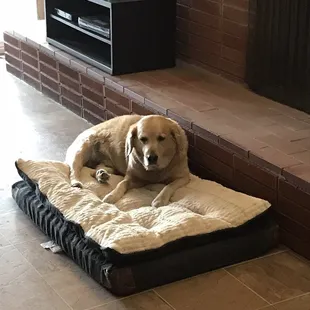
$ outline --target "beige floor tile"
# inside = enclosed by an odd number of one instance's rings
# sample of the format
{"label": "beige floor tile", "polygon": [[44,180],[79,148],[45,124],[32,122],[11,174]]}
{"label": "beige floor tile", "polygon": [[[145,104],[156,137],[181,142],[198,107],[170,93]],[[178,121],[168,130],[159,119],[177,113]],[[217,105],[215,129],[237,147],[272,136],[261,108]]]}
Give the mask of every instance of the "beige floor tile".
{"label": "beige floor tile", "polygon": [[25,281],[26,279],[29,281],[35,281],[41,278],[40,277],[33,267],[28,263],[15,247],[12,246],[0,247],[0,287],[1,287],[18,283]]}
{"label": "beige floor tile", "polygon": [[16,244],[32,240],[42,240],[46,238],[42,232],[34,225],[28,217],[19,210],[15,212],[11,212],[3,214],[0,218],[0,232],[6,239],[8,241],[13,244]]}
{"label": "beige floor tile", "polygon": [[15,212],[18,210],[18,206],[16,204],[14,200],[11,196],[11,188],[0,188],[0,214],[4,215],[3,214],[11,212]]}
{"label": "beige floor tile", "polygon": [[298,296],[305,293],[310,292],[310,264],[304,261],[300,260],[289,252],[285,252],[266,257],[233,267],[227,269],[230,273],[265,299],[271,303],[275,303],[290,298]]}
{"label": "beige floor tile", "polygon": [[2,247],[10,245],[10,244],[6,238],[2,235],[0,233],[0,247]]}
{"label": "beige floor tile", "polygon": [[16,247],[25,258],[36,268],[39,273],[43,276],[52,272],[60,271],[70,269],[75,269],[75,270],[79,268],[72,260],[63,253],[55,254],[41,247],[40,243],[37,239],[33,241],[26,242],[19,244],[17,244]]}
{"label": "beige floor tile", "polygon": [[67,304],[75,310],[82,310],[91,308],[108,303],[116,299],[116,297],[111,294],[106,290],[89,277],[86,273],[81,270],[75,270],[65,269],[65,270],[53,272],[49,274],[45,274],[44,277],[45,281],[60,295]]}
{"label": "beige floor tile", "polygon": [[178,310],[251,310],[257,309],[265,306],[267,303],[223,270],[218,271],[202,275],[186,280],[161,287],[156,289],[156,291],[161,297]]}
{"label": "beige floor tile", "polygon": [[297,297],[288,301],[285,301],[280,303],[273,306],[275,310],[310,310],[310,294],[305,295],[300,297]]}
{"label": "beige floor tile", "polygon": [[7,310],[71,310],[61,299],[41,278],[36,281],[29,281],[21,282],[11,285],[0,287],[0,309]]}
{"label": "beige floor tile", "polygon": [[172,310],[172,308],[168,305],[152,291],[144,293],[113,302],[103,306],[98,307],[92,310],[149,310]]}

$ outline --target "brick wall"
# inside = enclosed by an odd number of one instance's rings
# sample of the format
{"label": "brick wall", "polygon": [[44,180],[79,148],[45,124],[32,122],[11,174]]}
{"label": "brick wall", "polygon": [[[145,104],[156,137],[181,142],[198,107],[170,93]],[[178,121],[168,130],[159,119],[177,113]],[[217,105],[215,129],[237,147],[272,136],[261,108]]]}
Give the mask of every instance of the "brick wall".
{"label": "brick wall", "polygon": [[245,66],[247,42],[248,18],[248,12],[249,0],[177,0],[177,53],[179,58],[234,80],[239,80],[243,81],[245,73]]}

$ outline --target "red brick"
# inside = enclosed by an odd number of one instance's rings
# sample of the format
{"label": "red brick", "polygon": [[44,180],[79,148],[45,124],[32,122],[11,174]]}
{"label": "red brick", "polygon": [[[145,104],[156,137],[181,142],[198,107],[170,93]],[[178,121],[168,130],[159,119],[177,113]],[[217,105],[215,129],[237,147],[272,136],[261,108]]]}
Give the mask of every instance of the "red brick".
{"label": "red brick", "polygon": [[221,11],[221,5],[219,2],[215,2],[207,0],[192,0],[192,2],[191,7],[194,9],[200,10],[206,13],[214,15],[220,15]]}
{"label": "red brick", "polygon": [[23,74],[23,80],[28,84],[36,89],[40,91],[41,89],[41,83],[37,80],[31,77],[26,74]]}
{"label": "red brick", "polygon": [[[211,27],[201,25],[196,23],[190,22],[189,25],[189,32],[198,36],[201,36],[213,41],[216,42],[220,43],[222,40],[222,32],[217,29],[215,29]],[[185,31],[184,28],[183,31]]]}
{"label": "red brick", "polygon": [[188,11],[189,16],[186,16],[184,13],[186,12],[182,12],[183,14],[184,15],[180,15],[178,14],[179,17],[181,17],[185,18],[202,25],[207,26],[214,28],[219,29],[221,24],[221,18],[218,16],[217,16],[210,14],[204,13],[200,11],[192,9],[189,13]]}
{"label": "red brick", "polygon": [[115,103],[111,101],[107,98],[106,101],[106,109],[110,112],[117,116],[125,115],[130,114],[130,111],[124,108],[120,105],[116,104]]}
{"label": "red brick", "polygon": [[221,51],[221,44],[219,43],[214,42],[210,40],[203,38],[202,37],[190,34],[189,37],[189,44],[193,47],[201,51],[203,51],[210,54],[220,55]]}
{"label": "red brick", "polygon": [[249,195],[263,199],[267,200],[268,201],[274,206],[276,206],[277,202],[277,192],[268,187],[241,173],[237,170],[235,170],[233,178],[233,182],[234,186],[235,187],[239,190]]}
{"label": "red brick", "polygon": [[297,144],[295,144],[285,139],[279,137],[275,135],[270,134],[270,135],[258,137],[256,139],[269,145],[283,152],[288,155],[305,151],[307,150],[301,146]]}
{"label": "red brick", "polygon": [[103,95],[103,88],[104,90],[103,82],[101,83],[82,74],[81,75],[81,83],[88,88],[91,89],[99,94]]}
{"label": "red brick", "polygon": [[59,87],[59,83],[54,81],[55,80],[51,79],[48,77],[42,74],[40,75],[41,81],[41,83],[46,86],[52,90],[58,93],[60,92]]}
{"label": "red brick", "polygon": [[195,146],[195,136],[193,131],[189,129],[184,129],[184,130],[186,134],[189,145],[194,146]]}
{"label": "red brick", "polygon": [[106,118],[105,117],[105,112],[104,107],[97,104],[96,103],[86,99],[87,98],[83,98],[83,109],[85,109],[89,111],[93,114],[102,119]]}
{"label": "red brick", "polygon": [[244,78],[245,74],[245,69],[244,65],[241,65],[237,63],[232,62],[226,59],[222,59],[222,57],[219,62],[219,68],[224,71],[229,73],[230,74],[239,78]]}
{"label": "red brick", "polygon": [[304,130],[310,129],[310,123],[305,122],[296,118],[285,115],[281,115],[277,114],[277,115],[270,116],[270,117],[274,122],[287,128],[295,131]]}
{"label": "red brick", "polygon": [[65,75],[66,75],[73,79],[74,80],[79,82],[79,73],[76,71],[68,67],[61,63],[59,63],[59,71]]}
{"label": "red brick", "polygon": [[25,63],[26,63],[31,66],[37,69],[39,68],[39,63],[37,59],[23,52],[21,54],[22,61]]}
{"label": "red brick", "polygon": [[[175,109],[168,109],[167,114],[167,116],[176,121],[183,127],[189,129],[191,129],[191,125],[192,121],[187,117],[186,116],[186,108],[178,108],[177,110]],[[183,114],[181,110],[185,110]]]}
{"label": "red brick", "polygon": [[57,102],[60,102],[60,94],[54,91],[53,91],[47,87],[43,85],[42,86],[42,93]]}
{"label": "red brick", "polygon": [[19,78],[21,78],[22,74],[22,72],[16,68],[7,63],[6,64],[6,70],[10,73]]}
{"label": "red brick", "polygon": [[35,48],[24,42],[21,42],[21,47],[22,51],[23,51],[35,58],[38,59],[38,50]]}
{"label": "red brick", "polygon": [[304,152],[293,154],[292,156],[298,160],[305,164],[310,165],[310,152],[309,150]]}
{"label": "red brick", "polygon": [[274,148],[270,147],[266,147],[259,150],[255,150],[253,153],[252,150],[249,154],[250,161],[257,164],[258,165],[266,168],[280,174],[283,168],[288,167],[289,167],[300,164],[300,162],[295,159],[294,158],[279,151]]}
{"label": "red brick", "polygon": [[124,94],[130,98],[132,100],[136,102],[139,102],[140,104],[144,104],[144,96],[142,95],[144,92],[144,88],[140,86],[132,86],[134,87],[126,88],[124,90]]}
{"label": "red brick", "polygon": [[247,41],[244,39],[240,38],[224,33],[223,36],[223,45],[234,49],[243,52],[245,55],[247,48]]}
{"label": "red brick", "polygon": [[83,96],[102,106],[104,105],[104,98],[103,94],[98,94],[98,93],[91,90],[83,86],[82,87],[82,92]]}
{"label": "red brick", "polygon": [[246,41],[248,33],[248,28],[246,25],[242,25],[238,23],[231,21],[232,20],[223,19],[222,24],[222,31],[232,36],[232,37],[236,37],[245,41]]}
{"label": "red brick", "polygon": [[282,178],[279,178],[278,189],[279,187],[279,193],[284,197],[292,201],[294,201],[299,205],[310,211],[310,193],[308,193],[297,187],[291,184]]}
{"label": "red brick", "polygon": [[78,116],[82,116],[82,109],[80,105],[76,104],[73,102],[64,97],[61,96],[61,104],[65,107],[70,110],[74,113],[78,115]]}
{"label": "red brick", "polygon": [[222,147],[218,144],[207,140],[200,137],[201,136],[196,136],[195,145],[197,148],[206,153],[232,167],[233,165],[233,154],[229,152]]}
{"label": "red brick", "polygon": [[273,212],[273,215],[277,222],[280,226],[283,230],[284,229],[295,236],[296,237],[304,241],[305,242],[310,242],[310,229],[294,221],[290,218],[278,212]]}
{"label": "red brick", "polygon": [[105,89],[105,95],[110,101],[114,101],[115,103],[119,104],[125,108],[129,110],[130,108],[130,99],[125,96],[120,94],[114,90],[111,89],[107,87]]}
{"label": "red brick", "polygon": [[24,72],[30,76],[36,79],[37,80],[41,79],[39,77],[39,71],[30,66],[29,66],[25,63],[23,63],[22,66],[23,72]]}
{"label": "red brick", "polygon": [[57,69],[57,64],[56,60],[49,56],[41,52],[39,52],[39,60],[47,65],[48,65],[54,68],[55,69]]}
{"label": "red brick", "polygon": [[181,31],[184,32],[189,32],[189,30],[190,26],[189,28],[190,23],[189,21],[182,18],[177,17],[176,20],[176,29]]}
{"label": "red brick", "polygon": [[56,81],[59,81],[59,76],[57,70],[54,69],[49,66],[45,65],[44,63],[40,63],[40,72],[53,79]]}
{"label": "red brick", "polygon": [[81,93],[80,86],[80,85],[77,81],[73,80],[62,74],[59,75],[60,81],[60,83],[68,88],[73,90],[78,93]]}
{"label": "red brick", "polygon": [[285,245],[287,246],[297,253],[305,257],[306,258],[310,259],[310,243],[306,242],[303,241],[292,234],[283,229],[281,229],[280,232],[280,242]]}
{"label": "red brick", "polygon": [[310,228],[310,211],[300,206],[284,197],[280,194],[278,196],[278,204],[274,209],[278,212],[279,212],[295,221],[300,224],[308,228]]}
{"label": "red brick", "polygon": [[241,52],[228,47],[222,46],[221,55],[222,58],[227,59],[227,60],[238,64],[244,66],[246,61],[246,56],[245,54]]}
{"label": "red brick", "polygon": [[277,187],[278,179],[277,175],[270,172],[250,163],[249,163],[247,159],[241,158],[237,156],[234,156],[234,165],[235,171],[238,171],[264,185],[274,190],[277,190]]}
{"label": "red brick", "polygon": [[106,111],[106,119],[109,120],[116,117],[116,115],[108,111]]}
{"label": "red brick", "polygon": [[189,17],[189,8],[185,6],[181,5],[177,5],[176,10],[177,8],[177,16],[179,16],[179,17],[188,19]]}
{"label": "red brick", "polygon": [[202,166],[206,169],[214,173],[219,176],[225,180],[230,181],[232,181],[233,177],[233,168],[225,164],[213,157],[197,149],[193,149],[192,147],[189,147],[189,158]]}
{"label": "red brick", "polygon": [[61,87],[61,95],[72,102],[76,104],[81,106],[82,104],[82,96],[62,86]]}
{"label": "red brick", "polygon": [[89,122],[94,125],[96,125],[103,122],[106,119],[102,118],[102,119],[98,117],[92,113],[86,110],[84,110],[83,113],[83,117]]}
{"label": "red brick", "polygon": [[21,64],[22,64],[21,60],[18,59],[8,54],[5,54],[5,59],[7,63],[8,63],[12,66],[13,66],[19,70],[21,70]]}
{"label": "red brick", "polygon": [[20,40],[19,40],[12,35],[11,35],[6,32],[3,33],[4,42],[6,42],[13,46],[14,46],[18,48],[20,47]]}
{"label": "red brick", "polygon": [[177,0],[177,3],[182,4],[180,5],[190,6],[191,2],[191,0]]}
{"label": "red brick", "polygon": [[305,191],[310,193],[310,165],[307,165],[302,163],[302,164],[290,167],[284,168],[283,172],[282,173],[285,178],[291,183],[305,190]]}
{"label": "red brick", "polygon": [[224,0],[224,5],[231,6],[244,10],[248,11],[249,7],[249,0]]}
{"label": "red brick", "polygon": [[134,101],[131,101],[132,108],[132,112],[138,115],[147,115],[158,114],[154,111],[153,111],[145,106],[138,103]]}
{"label": "red brick", "polygon": [[223,17],[229,20],[236,22],[240,24],[247,25],[248,23],[248,11],[239,9],[234,7],[228,6],[224,4],[223,11]]}
{"label": "red brick", "polygon": [[5,52],[9,54],[10,55],[11,55],[16,58],[19,59],[21,58],[20,54],[20,50],[17,48],[6,43],[4,43],[4,48]]}

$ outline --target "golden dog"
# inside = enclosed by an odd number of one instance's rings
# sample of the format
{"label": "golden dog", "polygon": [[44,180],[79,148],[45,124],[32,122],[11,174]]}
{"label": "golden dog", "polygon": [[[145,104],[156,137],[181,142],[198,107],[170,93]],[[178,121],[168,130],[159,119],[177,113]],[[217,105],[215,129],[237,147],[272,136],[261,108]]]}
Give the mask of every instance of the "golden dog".
{"label": "golden dog", "polygon": [[[121,174],[125,177],[114,190],[104,197],[103,201],[109,203],[116,203],[129,189],[141,187],[150,184],[162,183],[166,185],[153,201],[151,206],[158,207],[168,204],[171,197],[177,189],[187,184],[190,179],[187,157],[188,143],[186,135],[182,128],[174,121],[166,117],[155,115],[146,116],[128,115],[115,118],[97,125],[80,134],[68,149],[66,156],[66,162],[70,168],[70,174],[71,186],[82,187],[80,180],[80,173],[83,166],[93,167],[93,176],[100,182],[107,182],[111,173]],[[104,164],[106,169],[95,169],[98,164]]]}

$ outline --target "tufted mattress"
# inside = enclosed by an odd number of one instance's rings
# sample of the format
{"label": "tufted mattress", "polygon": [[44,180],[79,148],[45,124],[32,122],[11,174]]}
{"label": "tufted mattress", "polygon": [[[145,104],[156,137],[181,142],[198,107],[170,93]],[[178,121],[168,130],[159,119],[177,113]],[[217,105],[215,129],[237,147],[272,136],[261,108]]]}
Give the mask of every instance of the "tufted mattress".
{"label": "tufted mattress", "polygon": [[83,268],[87,273],[106,288],[118,295],[126,295],[188,277],[207,271],[262,255],[277,244],[278,228],[271,218],[269,212],[270,205],[267,201],[236,192],[211,181],[204,180],[192,175],[190,183],[176,192],[169,205],[156,209],[149,205],[163,185],[154,185],[129,191],[121,200],[114,205],[100,202],[102,198],[123,178],[113,174],[108,184],[99,184],[91,177],[89,168],[84,167],[82,173],[83,189],[71,188],[69,182],[69,167],[63,163],[52,161],[27,161],[20,159],[15,163],[22,180],[12,185],[12,195],[23,212],[27,214],[39,228],[63,248],[64,252]]}

